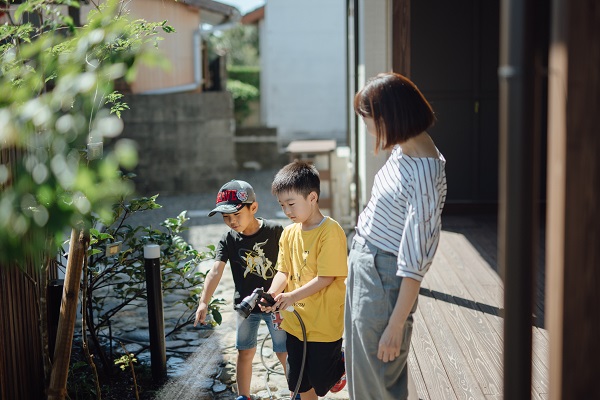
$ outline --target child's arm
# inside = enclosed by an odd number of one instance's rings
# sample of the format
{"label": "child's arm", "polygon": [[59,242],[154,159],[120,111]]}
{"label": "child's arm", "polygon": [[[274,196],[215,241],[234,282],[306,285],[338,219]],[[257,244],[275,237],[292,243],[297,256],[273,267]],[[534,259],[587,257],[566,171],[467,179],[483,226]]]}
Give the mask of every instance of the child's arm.
{"label": "child's arm", "polygon": [[269,293],[274,296],[277,295],[282,292],[285,288],[286,287],[289,274],[285,272],[279,271],[278,270],[276,274],[274,277],[268,292]]}
{"label": "child's arm", "polygon": [[[268,293],[275,297],[277,295],[283,291],[287,285],[288,275],[286,272],[278,271],[275,275],[272,282],[270,287],[267,292]],[[269,312],[276,311],[276,307],[266,307],[259,303],[258,305],[263,312]]]}
{"label": "child's arm", "polygon": [[284,309],[294,305],[297,302],[316,293],[330,285],[336,278],[332,276],[317,276],[310,281],[305,285],[291,292],[281,293],[274,297],[276,301],[275,308]]}
{"label": "child's arm", "polygon": [[208,305],[219,283],[223,273],[226,263],[222,261],[216,261],[206,277],[203,290],[199,301],[199,305],[196,312],[196,316],[194,324],[194,328],[199,323],[204,324],[208,309]]}

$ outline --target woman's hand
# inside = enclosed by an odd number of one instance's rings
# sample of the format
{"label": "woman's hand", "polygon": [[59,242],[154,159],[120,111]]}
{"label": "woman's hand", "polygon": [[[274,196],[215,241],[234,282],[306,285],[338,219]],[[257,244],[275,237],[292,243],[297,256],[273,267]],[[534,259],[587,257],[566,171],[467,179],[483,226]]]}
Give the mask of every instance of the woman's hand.
{"label": "woman's hand", "polygon": [[384,362],[388,362],[392,361],[397,358],[400,354],[400,349],[402,344],[404,327],[403,326],[392,326],[388,324],[384,331],[380,340],[378,348],[377,357]]}
{"label": "woman's hand", "polygon": [[387,325],[380,339],[378,348],[377,357],[384,362],[389,362],[394,360],[399,357],[403,339],[403,335],[405,323],[413,307],[418,296],[420,285],[420,281],[405,277],[402,280],[397,300]]}

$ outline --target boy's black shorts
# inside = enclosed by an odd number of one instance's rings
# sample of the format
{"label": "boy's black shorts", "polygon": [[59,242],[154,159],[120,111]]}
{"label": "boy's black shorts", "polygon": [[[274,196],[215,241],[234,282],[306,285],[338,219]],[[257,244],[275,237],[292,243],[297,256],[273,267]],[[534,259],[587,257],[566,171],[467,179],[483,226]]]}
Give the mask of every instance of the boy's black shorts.
{"label": "boy's black shorts", "polygon": [[[298,393],[304,393],[314,388],[317,395],[321,397],[326,395],[331,387],[337,383],[343,374],[345,370],[344,364],[341,353],[342,345],[342,338],[334,342],[307,342],[307,352],[302,381]],[[287,378],[289,390],[293,392],[295,390],[299,373],[301,367],[303,352],[303,341],[288,333],[286,343],[288,355],[287,362]]]}

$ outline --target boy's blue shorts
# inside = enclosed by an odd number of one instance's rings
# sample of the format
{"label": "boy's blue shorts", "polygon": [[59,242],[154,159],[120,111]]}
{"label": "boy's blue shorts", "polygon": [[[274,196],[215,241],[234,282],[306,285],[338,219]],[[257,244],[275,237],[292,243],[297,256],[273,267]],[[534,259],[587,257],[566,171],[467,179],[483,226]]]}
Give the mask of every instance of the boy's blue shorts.
{"label": "boy's blue shorts", "polygon": [[239,315],[237,315],[236,350],[248,350],[257,347],[257,338],[259,325],[261,320],[264,320],[270,332],[273,345],[273,351],[277,353],[286,352],[286,339],[287,335],[285,331],[275,329],[272,324],[271,314],[267,313],[252,313],[245,319]]}

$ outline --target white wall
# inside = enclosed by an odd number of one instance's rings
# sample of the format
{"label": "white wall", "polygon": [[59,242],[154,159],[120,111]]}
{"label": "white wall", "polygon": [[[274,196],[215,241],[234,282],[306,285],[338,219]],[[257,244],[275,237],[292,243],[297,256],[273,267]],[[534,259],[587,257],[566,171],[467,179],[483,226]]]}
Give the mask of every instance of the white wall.
{"label": "white wall", "polygon": [[[358,69],[358,89],[363,87],[367,79],[383,72],[392,71],[391,54],[392,31],[391,22],[391,0],[360,0],[359,5],[359,47],[358,58],[359,62]],[[386,151],[381,151],[376,155],[374,154],[375,144],[374,138],[366,132],[365,127],[361,120],[357,130],[358,142],[357,156],[359,160],[359,195],[358,202],[360,211],[365,206],[369,199],[375,175],[390,154]]]}
{"label": "white wall", "polygon": [[261,27],[261,115],[262,123],[268,126],[277,128],[280,143],[284,145],[293,140],[304,139],[335,139],[340,143],[346,143],[347,117],[346,70],[346,38],[345,23],[346,19],[345,0],[270,0],[266,2],[264,23]]}

